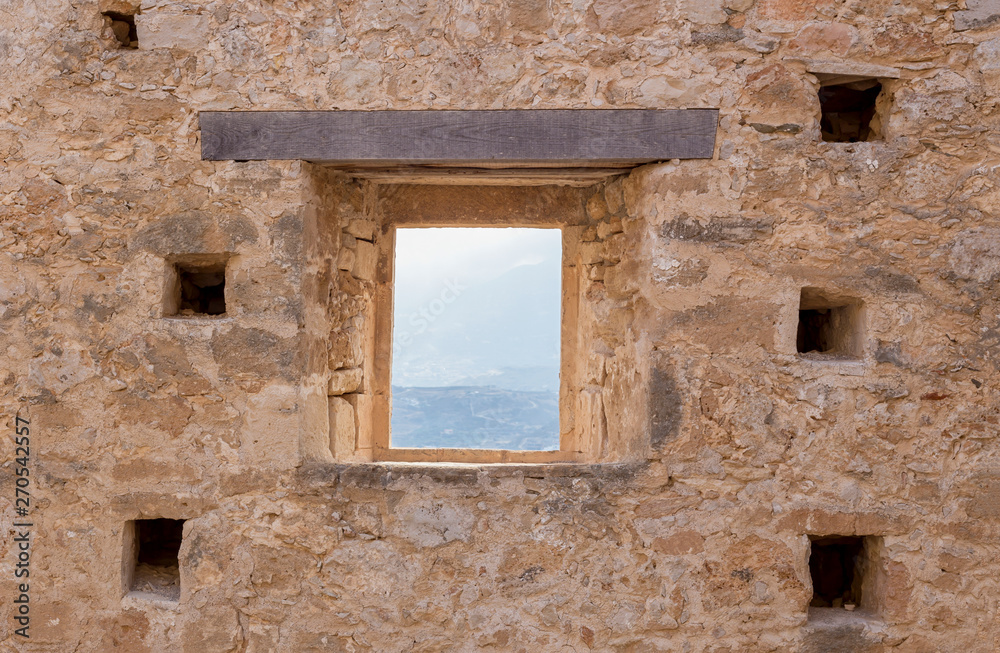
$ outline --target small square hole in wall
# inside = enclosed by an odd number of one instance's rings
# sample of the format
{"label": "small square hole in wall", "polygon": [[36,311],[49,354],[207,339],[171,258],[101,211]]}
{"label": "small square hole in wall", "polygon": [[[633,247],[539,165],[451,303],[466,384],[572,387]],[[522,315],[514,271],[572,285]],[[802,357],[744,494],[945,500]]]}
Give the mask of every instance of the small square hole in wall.
{"label": "small square hole in wall", "polygon": [[102,14],[105,19],[105,23],[106,27],[110,28],[121,48],[138,49],[138,39],[134,14],[114,11],[107,11]]}
{"label": "small square hole in wall", "polygon": [[199,257],[188,260],[175,262],[168,275],[164,306],[164,316],[223,316],[227,312],[225,286],[227,260],[213,257]]}
{"label": "small square hole in wall", "polygon": [[813,588],[813,596],[810,602],[810,607],[856,608],[862,604],[862,594],[867,578],[869,562],[866,553],[866,538],[853,536],[810,536],[811,544],[809,565]]}
{"label": "small square hole in wall", "polygon": [[819,92],[819,97],[821,108],[821,131],[823,140],[829,142],[854,142],[878,140],[882,138],[880,121],[878,117],[877,102],[883,85],[876,79],[863,79],[846,83],[821,85]]}
{"label": "small square hole in wall", "polygon": [[801,292],[797,332],[796,347],[798,353],[812,357],[832,359],[861,359],[863,352],[863,335],[862,304],[857,300],[829,295],[816,288],[803,288]]}
{"label": "small square hole in wall", "polygon": [[180,600],[180,579],[178,555],[182,539],[184,520],[168,519],[144,519],[127,522],[125,536],[125,553],[123,562],[126,587],[128,591],[144,593],[171,600]]}

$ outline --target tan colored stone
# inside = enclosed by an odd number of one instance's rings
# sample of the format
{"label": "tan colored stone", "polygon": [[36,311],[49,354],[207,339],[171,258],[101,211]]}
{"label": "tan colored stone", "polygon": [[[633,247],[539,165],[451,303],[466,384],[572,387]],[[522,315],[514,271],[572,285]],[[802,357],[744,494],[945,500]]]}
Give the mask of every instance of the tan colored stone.
{"label": "tan colored stone", "polygon": [[531,0],[513,0],[507,4],[507,18],[514,30],[523,30],[535,32],[543,32],[551,26],[553,21],[552,6],[548,3]]}
{"label": "tan colored stone", "polygon": [[192,51],[204,48],[209,38],[210,18],[206,15],[190,15],[158,10],[141,12],[135,18],[140,50],[152,50],[163,48]]}
{"label": "tan colored stone", "polygon": [[375,224],[369,220],[359,219],[353,219],[348,222],[345,232],[358,239],[372,241],[375,233]]}
{"label": "tan colored stone", "polygon": [[1000,21],[1000,2],[996,0],[966,0],[966,10],[955,12],[954,17],[955,31],[962,31],[986,27]]}
{"label": "tan colored stone", "polygon": [[636,509],[636,517],[647,518],[658,518],[668,516],[686,508],[699,504],[699,499],[695,497],[677,497],[675,498],[669,498],[653,499],[646,501]]}
{"label": "tan colored stone", "polygon": [[358,368],[362,360],[364,343],[362,334],[358,329],[348,328],[335,331],[330,335],[329,364],[330,369],[337,370],[344,368]]}
{"label": "tan colored stone", "polygon": [[652,548],[656,551],[663,554],[673,556],[702,553],[704,546],[704,537],[693,531],[683,531],[670,536],[666,538],[656,538],[652,544]]}
{"label": "tan colored stone", "polygon": [[786,21],[800,21],[812,18],[815,14],[818,5],[825,4],[824,0],[757,0],[757,12],[762,18]]}
{"label": "tan colored stone", "polygon": [[344,458],[353,455],[356,447],[356,425],[354,408],[351,403],[340,397],[330,396],[330,447],[335,457]]}
{"label": "tan colored stone", "polygon": [[649,28],[655,21],[659,12],[660,3],[653,0],[595,0],[592,9],[597,19],[597,25],[600,30],[614,33],[620,36],[626,36]]}
{"label": "tan colored stone", "polygon": [[846,55],[857,38],[857,30],[848,25],[841,23],[819,23],[809,25],[804,28],[789,42],[788,47],[789,52],[812,56],[825,54],[842,57]]}
{"label": "tan colored stone", "polygon": [[328,387],[328,392],[330,396],[346,394],[356,392],[359,388],[362,382],[363,372],[362,368],[350,368],[331,371]]}
{"label": "tan colored stone", "polygon": [[728,16],[723,7],[723,0],[681,0],[677,3],[680,10],[680,15],[685,19],[697,24],[724,24],[727,20]]}
{"label": "tan colored stone", "polygon": [[375,270],[377,262],[377,252],[375,247],[372,243],[361,240],[358,240],[355,252],[355,258],[352,269],[353,274],[356,278],[364,280],[373,280],[375,276]]}

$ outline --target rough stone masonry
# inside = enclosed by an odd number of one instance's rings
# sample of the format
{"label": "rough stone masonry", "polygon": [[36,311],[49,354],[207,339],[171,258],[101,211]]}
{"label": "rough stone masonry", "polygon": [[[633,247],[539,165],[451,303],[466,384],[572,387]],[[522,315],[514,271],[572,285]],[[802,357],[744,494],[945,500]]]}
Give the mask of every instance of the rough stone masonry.
{"label": "rough stone masonry", "polygon": [[[0,7],[0,352],[0,461],[0,651],[193,653],[350,651],[991,652],[1000,649],[1000,133],[1000,2],[993,0],[220,0],[10,0]],[[500,225],[510,220],[561,220],[574,241],[580,311],[567,326],[580,337],[564,409],[592,445],[582,461],[547,464],[388,463],[372,447],[378,297],[388,289],[377,256],[396,220]],[[367,176],[300,161],[215,162],[201,160],[198,112],[240,110],[556,109],[719,108],[720,120],[712,159],[665,161],[590,180],[501,177],[456,186],[443,177]],[[15,634],[15,415],[31,420],[31,638]],[[844,541],[865,552],[842,570],[861,594],[823,600],[813,576],[820,544]],[[820,89],[841,85],[845,98],[874,96],[876,104],[847,122],[820,107]],[[828,131],[855,133],[870,120],[866,140],[826,141]]]}

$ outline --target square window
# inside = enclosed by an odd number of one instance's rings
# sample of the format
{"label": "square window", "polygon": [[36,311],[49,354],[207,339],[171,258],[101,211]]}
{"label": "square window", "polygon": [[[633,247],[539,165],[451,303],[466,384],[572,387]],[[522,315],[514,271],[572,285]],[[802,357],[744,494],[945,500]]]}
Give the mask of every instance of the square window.
{"label": "square window", "polygon": [[[384,225],[378,238],[373,318],[360,326],[372,343],[371,366],[364,374],[371,382],[365,393],[343,396],[355,409],[357,427],[355,456],[385,461],[496,463],[548,463],[586,460],[603,443],[600,418],[593,418],[600,406],[581,390],[581,373],[574,361],[580,336],[577,332],[582,280],[592,264],[583,262],[577,213],[566,211],[571,221],[513,218],[508,224],[498,218],[484,223],[455,215],[443,220],[402,216]],[[515,192],[526,199],[537,197],[537,190],[520,188]],[[349,432],[344,443],[333,455],[350,455]]]}
{"label": "square window", "polygon": [[474,449],[522,451],[558,451],[560,447],[559,400],[562,276],[562,231],[555,228],[462,228],[400,228],[395,231],[391,389],[390,447],[406,449]]}
{"label": "square window", "polygon": [[798,353],[812,358],[833,359],[860,359],[863,354],[863,316],[862,303],[857,300],[829,295],[815,288],[802,288],[798,316],[796,347]]}
{"label": "square window", "polygon": [[214,257],[199,257],[195,259],[175,262],[168,270],[167,288],[164,305],[164,315],[181,317],[202,316],[223,316],[227,313],[225,288],[227,262],[224,258]]}
{"label": "square window", "polygon": [[123,559],[123,577],[126,591],[135,592],[175,601],[179,600],[180,594],[179,551],[182,540],[184,520],[168,519],[145,519],[127,522],[125,530],[125,547]]}
{"label": "square window", "polygon": [[840,83],[826,83],[820,86],[819,97],[821,109],[821,131],[823,140],[829,142],[852,142],[880,140],[882,136],[877,104],[883,85],[875,78],[855,78],[851,81]]}
{"label": "square window", "polygon": [[616,420],[605,411],[604,384],[610,382],[594,362],[612,355],[605,338],[618,339],[606,324],[604,273],[620,262],[624,235],[619,221],[625,205],[592,218],[585,200],[602,199],[594,190],[548,185],[385,184],[372,187],[373,216],[333,222],[342,229],[336,243],[337,286],[352,300],[335,318],[326,345],[328,411],[324,422],[332,458],[344,462],[502,463],[538,464],[619,460],[642,448],[642,433],[629,431],[629,440],[619,437]]}
{"label": "square window", "polygon": [[121,48],[138,49],[138,39],[134,13],[127,13],[111,11],[107,11],[102,14],[105,18],[106,26],[110,28],[116,40]]}
{"label": "square window", "polygon": [[810,537],[811,545],[809,565],[813,588],[813,596],[810,602],[810,607],[828,607],[854,609],[862,603],[867,567],[867,558],[865,554],[865,538],[850,536],[827,536],[823,537]]}

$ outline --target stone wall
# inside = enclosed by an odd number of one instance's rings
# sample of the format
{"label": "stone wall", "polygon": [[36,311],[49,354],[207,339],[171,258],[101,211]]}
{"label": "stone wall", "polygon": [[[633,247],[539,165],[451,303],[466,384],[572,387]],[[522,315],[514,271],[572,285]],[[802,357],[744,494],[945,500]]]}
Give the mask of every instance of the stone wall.
{"label": "stone wall", "polygon": [[[227,2],[16,0],[0,13],[0,155],[0,408],[5,426],[0,473],[0,651],[294,652],[317,651],[994,651],[1000,638],[1000,456],[1000,221],[1000,119],[1000,5],[994,0],[548,0],[257,1]],[[409,465],[365,462],[359,450],[372,428],[362,409],[374,353],[367,343],[381,211],[394,194],[433,192],[362,180],[302,162],[206,162],[199,159],[199,110],[720,108],[715,157],[649,165],[586,187],[546,191],[578,199],[594,349],[581,353],[591,423],[605,447],[588,462],[564,465]],[[879,140],[835,144],[820,140],[819,62],[884,71]],[[857,611],[811,612],[810,535],[869,536],[870,596]],[[179,602],[126,594],[122,578],[132,519],[184,519]],[[32,638],[15,635],[14,415],[32,421]],[[798,354],[796,337],[802,288],[858,306],[861,355],[828,358]],[[164,284],[174,260],[227,256],[227,317],[165,319]],[[135,14],[137,48],[122,47],[104,13]]]}

